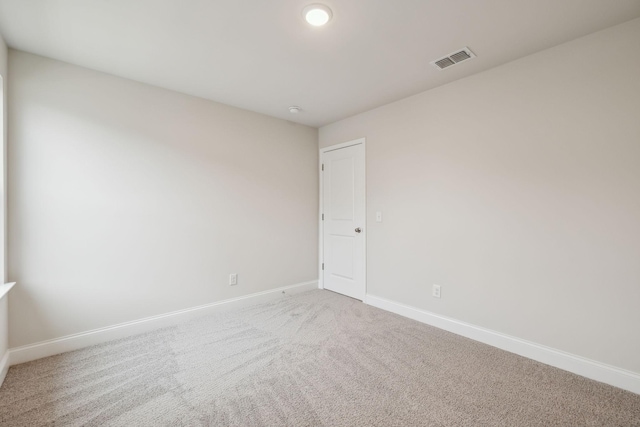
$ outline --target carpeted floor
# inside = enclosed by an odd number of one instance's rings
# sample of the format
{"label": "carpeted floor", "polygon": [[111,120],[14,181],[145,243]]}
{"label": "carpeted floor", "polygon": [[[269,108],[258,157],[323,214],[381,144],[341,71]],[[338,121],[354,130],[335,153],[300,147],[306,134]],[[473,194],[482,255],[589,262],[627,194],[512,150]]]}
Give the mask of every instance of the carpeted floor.
{"label": "carpeted floor", "polygon": [[407,426],[640,426],[640,396],[607,386],[369,306],[331,292],[317,290],[238,310],[207,316],[180,325],[12,367],[0,391],[0,425],[7,426],[59,425],[64,426]]}

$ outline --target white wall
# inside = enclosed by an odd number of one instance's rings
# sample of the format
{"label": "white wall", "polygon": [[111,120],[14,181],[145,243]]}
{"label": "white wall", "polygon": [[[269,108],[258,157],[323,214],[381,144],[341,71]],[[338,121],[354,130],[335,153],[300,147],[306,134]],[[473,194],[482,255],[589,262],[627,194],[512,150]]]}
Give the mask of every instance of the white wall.
{"label": "white wall", "polygon": [[[20,284],[12,291],[10,306],[10,346],[14,347],[242,295],[317,279],[317,129],[300,125],[165,90],[10,49],[9,134],[9,276]],[[239,273],[239,285],[231,287],[227,285],[229,273]]]}
{"label": "white wall", "polygon": [[[363,137],[367,138],[368,293],[640,373],[640,56],[630,53],[639,51],[640,20],[634,20],[430,91],[320,128],[320,147]],[[442,300],[431,298],[431,284],[442,285]],[[383,211],[385,222],[375,223],[375,211]]]}

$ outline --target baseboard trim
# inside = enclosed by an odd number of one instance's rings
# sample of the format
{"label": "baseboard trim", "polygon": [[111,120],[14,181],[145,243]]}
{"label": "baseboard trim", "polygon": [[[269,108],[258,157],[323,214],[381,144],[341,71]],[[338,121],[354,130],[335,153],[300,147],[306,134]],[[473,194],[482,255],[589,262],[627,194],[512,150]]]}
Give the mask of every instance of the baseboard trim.
{"label": "baseboard trim", "polygon": [[433,313],[383,298],[368,294],[365,299],[366,303],[375,307],[472,339],[555,367],[607,384],[640,394],[640,375],[636,373],[585,358],[484,328]]}
{"label": "baseboard trim", "polygon": [[76,350],[105,342],[155,330],[159,328],[168,326],[211,312],[241,307],[273,300],[289,295],[295,294],[318,288],[318,280],[282,287],[194,307],[101,328],[14,348],[9,349],[3,360],[8,359],[7,367],[70,351]]}
{"label": "baseboard trim", "polygon": [[10,354],[8,350],[7,350],[0,361],[0,385],[1,387],[7,374],[10,366],[9,364]]}

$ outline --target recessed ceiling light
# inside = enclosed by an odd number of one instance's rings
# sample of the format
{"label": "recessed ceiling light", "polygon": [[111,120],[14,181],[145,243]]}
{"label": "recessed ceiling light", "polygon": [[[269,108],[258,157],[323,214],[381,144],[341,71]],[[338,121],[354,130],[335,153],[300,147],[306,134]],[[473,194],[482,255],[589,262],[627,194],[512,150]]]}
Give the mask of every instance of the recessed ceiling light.
{"label": "recessed ceiling light", "polygon": [[322,4],[313,4],[306,6],[303,10],[303,15],[306,21],[310,24],[314,26],[322,26],[329,22],[332,17],[332,12],[330,8]]}
{"label": "recessed ceiling light", "polygon": [[296,106],[290,106],[289,109],[290,113],[295,114],[300,113],[302,109],[300,107]]}

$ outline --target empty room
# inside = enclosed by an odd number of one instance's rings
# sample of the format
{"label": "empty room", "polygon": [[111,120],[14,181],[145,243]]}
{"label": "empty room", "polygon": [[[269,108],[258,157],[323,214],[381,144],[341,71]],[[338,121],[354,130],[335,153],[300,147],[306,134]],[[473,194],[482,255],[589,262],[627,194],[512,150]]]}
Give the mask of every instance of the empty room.
{"label": "empty room", "polygon": [[640,0],[0,0],[0,133],[2,137],[0,239],[0,426],[635,426],[640,426]]}

